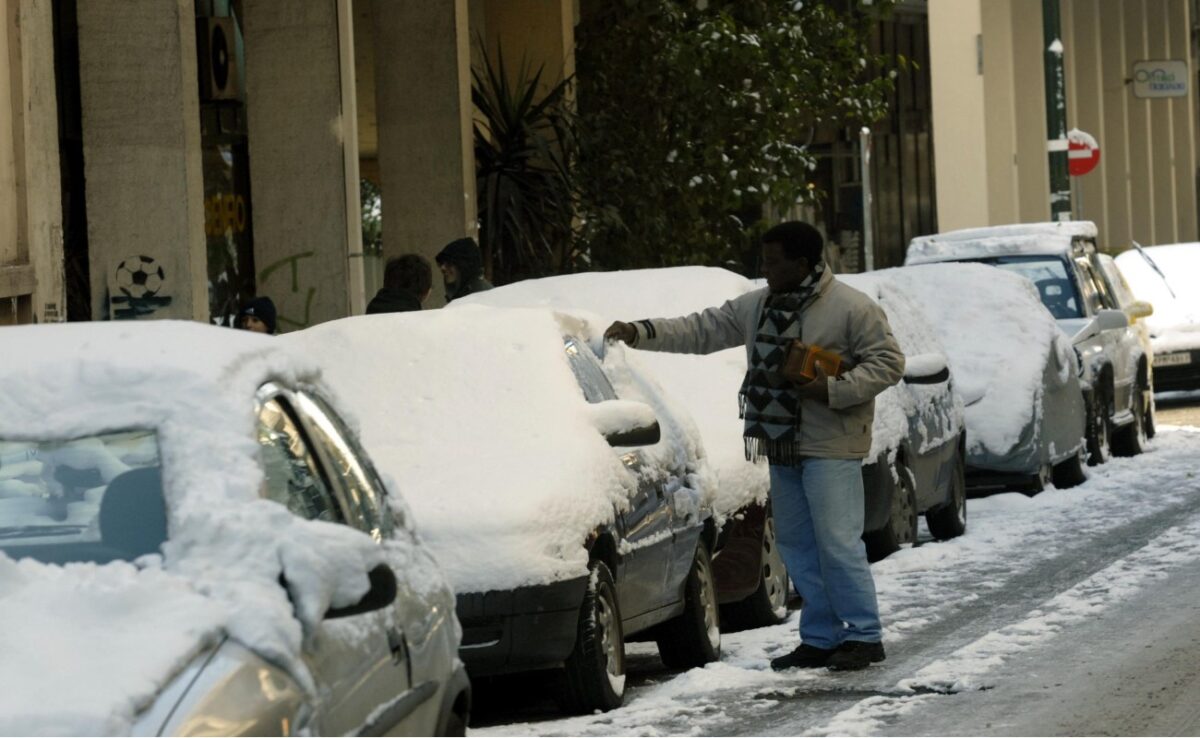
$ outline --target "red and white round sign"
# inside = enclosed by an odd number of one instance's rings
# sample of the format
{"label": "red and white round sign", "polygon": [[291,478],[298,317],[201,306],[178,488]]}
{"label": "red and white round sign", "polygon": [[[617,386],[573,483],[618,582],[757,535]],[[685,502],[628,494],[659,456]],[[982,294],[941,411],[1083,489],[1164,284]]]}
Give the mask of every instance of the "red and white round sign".
{"label": "red and white round sign", "polygon": [[1091,135],[1077,129],[1074,129],[1068,133],[1068,168],[1070,176],[1083,176],[1092,171],[1097,165],[1100,159],[1100,148],[1098,142]]}

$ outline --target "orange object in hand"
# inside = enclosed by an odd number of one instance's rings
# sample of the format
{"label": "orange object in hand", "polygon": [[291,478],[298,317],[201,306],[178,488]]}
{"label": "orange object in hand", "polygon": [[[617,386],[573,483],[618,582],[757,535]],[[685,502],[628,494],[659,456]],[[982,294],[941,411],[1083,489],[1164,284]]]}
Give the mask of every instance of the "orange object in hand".
{"label": "orange object in hand", "polygon": [[806,344],[797,339],[789,344],[780,373],[787,379],[798,384],[804,384],[815,379],[817,365],[827,375],[833,377],[840,376],[844,370],[842,357],[838,354],[815,345]]}

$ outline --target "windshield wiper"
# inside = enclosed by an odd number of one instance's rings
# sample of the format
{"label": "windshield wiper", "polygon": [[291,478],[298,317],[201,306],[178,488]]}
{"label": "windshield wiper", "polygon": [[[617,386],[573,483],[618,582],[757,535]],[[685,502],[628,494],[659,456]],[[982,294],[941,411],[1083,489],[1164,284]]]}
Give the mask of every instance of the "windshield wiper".
{"label": "windshield wiper", "polygon": [[1178,299],[1167,279],[1165,275],[1156,263],[1138,242],[1132,240],[1132,245],[1153,270],[1159,275],[1173,298]]}
{"label": "windshield wiper", "polygon": [[73,534],[79,533],[85,530],[87,526],[79,525],[58,525],[34,526],[26,525],[0,528],[0,540],[31,537],[54,536]]}

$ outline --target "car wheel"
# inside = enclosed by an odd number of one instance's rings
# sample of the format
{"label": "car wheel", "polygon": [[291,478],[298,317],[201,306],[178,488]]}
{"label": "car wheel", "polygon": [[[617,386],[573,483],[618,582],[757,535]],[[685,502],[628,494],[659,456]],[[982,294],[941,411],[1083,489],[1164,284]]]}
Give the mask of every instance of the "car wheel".
{"label": "car wheel", "polygon": [[867,549],[868,561],[874,562],[885,558],[905,544],[915,544],[917,537],[917,520],[916,485],[913,473],[901,459],[897,458],[894,468],[897,480],[889,520],[881,529],[865,533],[863,537]]}
{"label": "car wheel", "polygon": [[764,523],[759,587],[751,595],[740,601],[726,605],[722,608],[722,620],[740,629],[750,629],[778,624],[787,618],[787,603],[789,592],[789,581],[785,565],[777,545],[773,515],[769,508]]}
{"label": "car wheel", "polygon": [[589,567],[591,574],[580,613],[575,646],[565,664],[566,676],[564,706],[574,712],[587,714],[596,710],[607,711],[621,706],[625,690],[625,657],[623,631],[615,587],[611,573],[602,561],[594,561]]}
{"label": "car wheel", "polygon": [[1154,438],[1156,431],[1156,424],[1155,415],[1156,409],[1152,389],[1143,389],[1145,416],[1144,424],[1147,438]]}
{"label": "car wheel", "polygon": [[930,531],[936,540],[946,540],[960,536],[965,532],[967,516],[965,466],[965,461],[961,453],[956,453],[956,459],[950,486],[950,499],[945,503],[927,512],[925,518]]}
{"label": "car wheel", "polygon": [[1097,393],[1087,408],[1087,422],[1086,439],[1088,454],[1088,465],[1093,466],[1105,463],[1111,456],[1110,429],[1107,397]]}
{"label": "car wheel", "polygon": [[1124,456],[1134,456],[1140,454],[1144,451],[1147,444],[1146,411],[1146,393],[1140,389],[1134,393],[1132,413],[1134,417],[1134,421],[1118,431],[1113,439],[1112,450],[1115,455]]}
{"label": "car wheel", "polygon": [[1084,459],[1086,453],[1082,446],[1079,451],[1070,458],[1061,462],[1053,467],[1052,474],[1052,480],[1055,487],[1059,489],[1067,489],[1083,483],[1088,479],[1085,470],[1086,463]]}
{"label": "car wheel", "polygon": [[654,633],[662,662],[671,669],[682,669],[696,667],[719,660],[721,641],[719,612],[715,582],[712,571],[711,559],[707,549],[702,542],[697,546],[692,566],[685,584],[684,600],[685,608],[682,614],[658,627]]}

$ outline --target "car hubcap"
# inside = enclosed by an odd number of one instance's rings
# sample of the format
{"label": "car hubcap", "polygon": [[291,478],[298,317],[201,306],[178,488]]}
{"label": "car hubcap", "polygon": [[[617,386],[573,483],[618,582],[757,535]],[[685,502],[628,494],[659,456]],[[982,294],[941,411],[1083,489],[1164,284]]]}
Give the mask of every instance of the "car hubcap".
{"label": "car hubcap", "polygon": [[896,539],[899,544],[915,542],[916,513],[913,498],[913,488],[910,473],[903,467],[899,467],[901,479],[898,489],[900,499],[895,510]]}
{"label": "car hubcap", "polygon": [[606,659],[606,668],[609,674],[614,677],[620,677],[624,673],[622,656],[616,635],[616,621],[615,612],[610,602],[605,596],[601,595],[597,600],[597,619],[601,635],[601,647]]}
{"label": "car hubcap", "polygon": [[703,559],[698,558],[697,563],[699,570],[699,593],[700,603],[703,609],[704,624],[709,642],[714,648],[720,645],[720,637],[717,604],[715,596],[715,589],[710,568],[704,565]]}
{"label": "car hubcap", "polygon": [[772,516],[768,516],[765,522],[763,540],[763,562],[762,581],[765,586],[771,608],[777,612],[786,608],[787,590],[787,581],[786,568],[776,544],[775,528]]}

